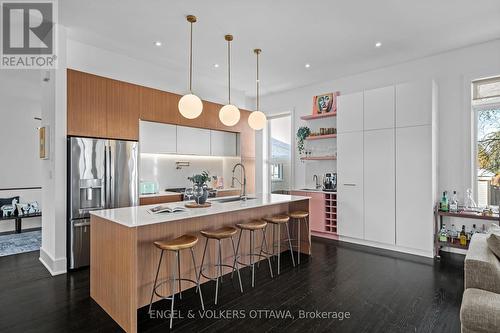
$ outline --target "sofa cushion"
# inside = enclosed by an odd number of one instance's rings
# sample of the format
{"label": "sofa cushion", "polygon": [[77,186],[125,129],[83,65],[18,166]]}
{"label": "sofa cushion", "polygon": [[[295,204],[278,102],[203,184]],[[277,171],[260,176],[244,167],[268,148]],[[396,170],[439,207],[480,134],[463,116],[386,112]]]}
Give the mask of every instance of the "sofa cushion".
{"label": "sofa cushion", "polygon": [[499,258],[500,258],[500,227],[493,223],[489,230],[490,234],[490,235],[487,239],[487,243],[490,250]]}
{"label": "sofa cushion", "polygon": [[500,332],[500,294],[490,292],[473,288],[469,288],[464,291],[460,313],[460,318],[462,327],[462,331],[483,332]]}
{"label": "sofa cushion", "polygon": [[500,293],[500,261],[489,248],[487,242],[488,234],[477,233],[473,235],[465,260],[465,288],[475,288],[493,292],[496,293]]}

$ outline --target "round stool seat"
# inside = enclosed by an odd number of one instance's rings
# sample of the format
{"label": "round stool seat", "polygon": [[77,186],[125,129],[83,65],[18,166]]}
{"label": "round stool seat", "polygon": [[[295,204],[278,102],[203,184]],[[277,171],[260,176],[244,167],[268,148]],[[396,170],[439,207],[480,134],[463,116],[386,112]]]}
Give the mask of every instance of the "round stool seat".
{"label": "round stool seat", "polygon": [[217,239],[222,239],[229,238],[236,234],[237,233],[237,229],[233,227],[226,226],[215,230],[203,230],[199,232],[204,236],[208,238]]}
{"label": "round stool seat", "polygon": [[273,216],[264,218],[264,220],[270,223],[277,224],[281,224],[286,223],[290,220],[289,216],[285,215],[277,215]]}
{"label": "round stool seat", "polygon": [[304,211],[292,211],[294,212],[290,212],[289,215],[291,218],[298,219],[305,218],[309,216],[309,213]]}
{"label": "round stool seat", "polygon": [[155,240],[154,245],[163,250],[167,250],[176,251],[178,250],[190,248],[194,246],[198,241],[198,237],[193,235],[186,234],[172,240],[156,241]]}
{"label": "round stool seat", "polygon": [[263,229],[267,226],[267,222],[262,220],[254,220],[254,221],[243,223],[237,224],[237,227],[244,230],[256,230]]}

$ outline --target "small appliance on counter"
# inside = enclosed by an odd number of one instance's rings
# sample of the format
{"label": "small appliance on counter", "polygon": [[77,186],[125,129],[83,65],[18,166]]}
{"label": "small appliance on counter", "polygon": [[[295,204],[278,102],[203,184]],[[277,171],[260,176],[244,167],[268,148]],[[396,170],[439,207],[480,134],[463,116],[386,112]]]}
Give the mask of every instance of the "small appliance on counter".
{"label": "small appliance on counter", "polygon": [[326,173],[323,178],[323,191],[335,192],[337,189],[337,173]]}
{"label": "small appliance on counter", "polygon": [[150,181],[141,181],[140,184],[140,194],[143,195],[150,194],[154,194],[158,193],[158,189],[159,187],[157,183],[158,182]]}

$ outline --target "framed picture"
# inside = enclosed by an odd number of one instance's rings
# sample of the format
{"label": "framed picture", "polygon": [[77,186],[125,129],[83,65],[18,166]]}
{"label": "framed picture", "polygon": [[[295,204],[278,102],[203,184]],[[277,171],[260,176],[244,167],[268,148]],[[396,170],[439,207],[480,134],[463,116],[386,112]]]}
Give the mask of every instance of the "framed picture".
{"label": "framed picture", "polygon": [[313,97],[313,114],[322,114],[326,113],[335,112],[337,111],[337,96],[341,93],[337,92],[329,93],[318,95]]}
{"label": "framed picture", "polygon": [[41,127],[38,129],[39,137],[39,158],[42,159],[48,159],[48,152],[49,154],[48,147],[48,128],[46,125],[45,127]]}

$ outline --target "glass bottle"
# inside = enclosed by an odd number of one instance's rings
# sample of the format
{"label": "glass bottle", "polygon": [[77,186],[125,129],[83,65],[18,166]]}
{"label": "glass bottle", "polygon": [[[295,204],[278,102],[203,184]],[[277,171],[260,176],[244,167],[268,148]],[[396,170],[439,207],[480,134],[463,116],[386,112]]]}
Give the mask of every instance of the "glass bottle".
{"label": "glass bottle", "polygon": [[468,211],[474,210],[477,208],[477,204],[475,202],[472,197],[472,191],[471,189],[467,189],[466,194],[465,205],[464,205],[466,210],[470,210]]}
{"label": "glass bottle", "polygon": [[444,212],[448,212],[449,210],[449,204],[447,195],[447,191],[444,191],[440,203],[440,210]]}
{"label": "glass bottle", "polygon": [[457,213],[458,211],[458,203],[457,192],[455,191],[453,191],[453,195],[449,204],[449,208],[450,212]]}
{"label": "glass bottle", "polygon": [[445,227],[445,225],[443,225],[440,231],[439,236],[439,241],[442,242],[447,242],[448,240],[448,233]]}
{"label": "glass bottle", "polygon": [[465,229],[465,225],[462,225],[462,229],[460,233],[459,240],[461,246],[466,246],[467,244],[467,238]]}

